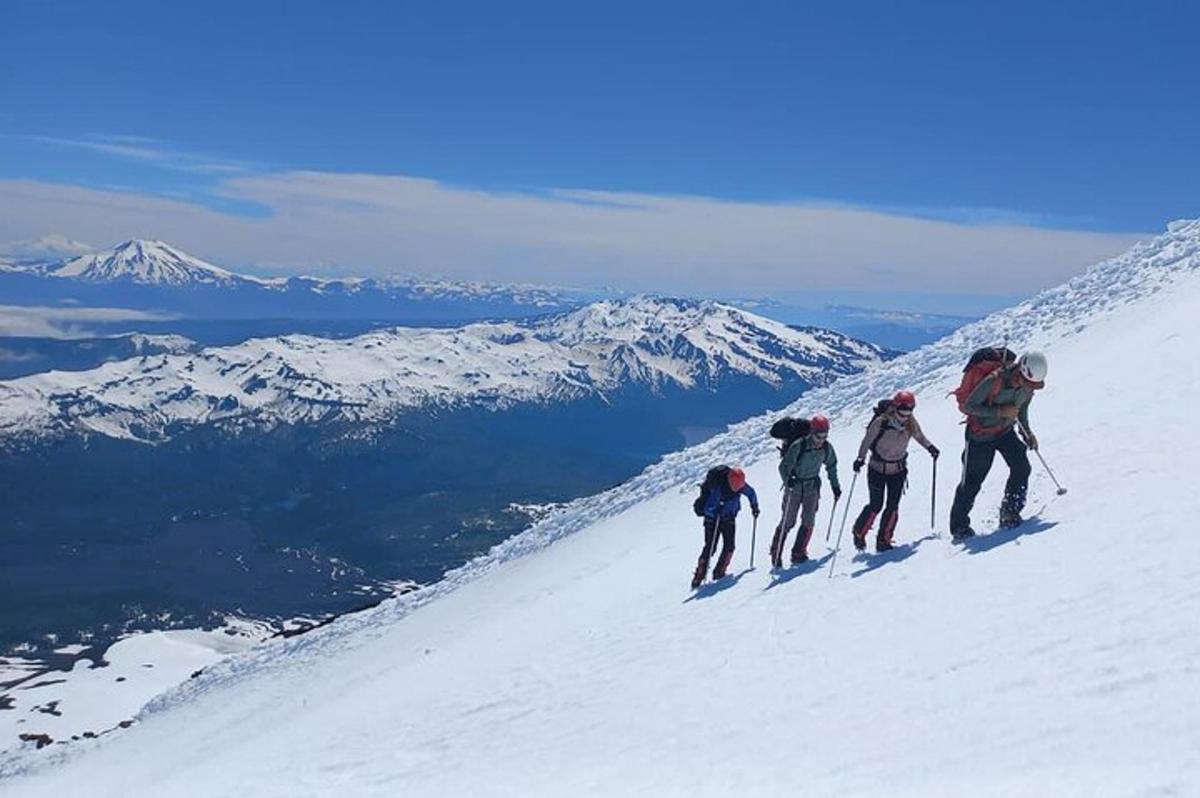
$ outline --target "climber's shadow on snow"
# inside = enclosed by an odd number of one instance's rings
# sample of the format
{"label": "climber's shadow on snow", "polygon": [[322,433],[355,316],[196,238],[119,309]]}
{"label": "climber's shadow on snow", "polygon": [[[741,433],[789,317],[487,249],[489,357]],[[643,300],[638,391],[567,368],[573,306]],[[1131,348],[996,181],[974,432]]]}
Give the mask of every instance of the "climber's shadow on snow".
{"label": "climber's shadow on snow", "polygon": [[871,553],[861,552],[856,554],[852,561],[863,566],[849,575],[853,578],[861,577],[888,564],[900,562],[911,557],[922,543],[935,538],[930,534],[905,544],[899,545],[887,551],[879,553]]}
{"label": "climber's shadow on snow", "polygon": [[681,603],[687,603],[694,600],[707,598],[734,587],[740,580],[745,575],[753,571],[755,569],[747,568],[740,572],[726,577],[719,580],[707,582],[698,588],[687,598]]}
{"label": "climber's shadow on snow", "polygon": [[1006,544],[1019,541],[1021,538],[1044,532],[1056,526],[1058,522],[1043,520],[1039,518],[1032,518],[1015,527],[1007,529],[1000,529],[985,535],[978,535],[968,539],[961,544],[968,554],[981,554]]}
{"label": "climber's shadow on snow", "polygon": [[800,576],[813,573],[819,570],[828,563],[833,554],[832,551],[819,559],[811,559],[801,564],[778,570],[772,572],[772,581],[763,589],[765,591],[786,583]]}

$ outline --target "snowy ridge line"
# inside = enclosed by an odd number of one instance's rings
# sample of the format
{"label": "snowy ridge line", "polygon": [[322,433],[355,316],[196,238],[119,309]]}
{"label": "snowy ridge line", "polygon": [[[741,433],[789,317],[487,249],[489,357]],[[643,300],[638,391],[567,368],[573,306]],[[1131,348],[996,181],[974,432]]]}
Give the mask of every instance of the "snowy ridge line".
{"label": "snowy ridge line", "polygon": [[[489,573],[505,563],[545,549],[557,541],[670,490],[688,494],[710,466],[719,462],[749,464],[776,453],[774,440],[766,433],[771,421],[783,414],[806,415],[821,410],[836,424],[862,425],[875,401],[905,387],[915,391],[922,402],[951,401],[926,389],[957,383],[964,360],[973,349],[1005,342],[1020,350],[1082,332],[1088,322],[1109,314],[1118,307],[1162,290],[1200,270],[1200,220],[1171,223],[1166,234],[1133,247],[1128,253],[1099,263],[1062,286],[1050,289],[1019,305],[976,322],[935,343],[863,373],[840,378],[827,387],[812,390],[795,403],[730,426],[727,431],[703,443],[669,455],[626,482],[600,494],[578,499],[462,566],[447,572],[438,582],[284,643],[285,648],[253,650],[216,664],[197,678],[150,701],[136,717],[142,718],[234,682],[248,674],[269,670],[278,672],[301,666],[305,655],[319,655],[337,642],[343,654],[355,639],[365,641],[380,636],[385,626]],[[760,485],[765,507],[775,492]],[[688,502],[681,500],[679,513],[690,513]]]}
{"label": "snowy ridge line", "polygon": [[16,248],[42,249],[42,253],[19,256],[0,255],[0,271],[96,283],[127,282],[140,285],[179,288],[207,287],[261,289],[276,292],[304,290],[319,294],[353,294],[373,291],[405,293],[410,300],[468,299],[486,302],[508,302],[548,309],[568,307],[579,304],[587,292],[534,283],[498,283],[475,280],[448,280],[415,275],[391,275],[376,277],[322,277],[305,274],[265,277],[231,271],[189,254],[161,240],[131,239],[101,251],[57,237],[50,237],[48,249],[40,242],[29,242]]}
{"label": "snowy ridge line", "polygon": [[410,409],[478,407],[501,410],[523,403],[569,402],[593,397],[602,401],[633,386],[658,394],[668,386],[711,389],[728,379],[747,377],[776,387],[791,379],[808,385],[828,383],[831,374],[854,372],[880,361],[886,350],[831,331],[796,329],[716,302],[639,297],[599,302],[569,312],[536,320],[476,323],[453,329],[392,328],[342,340],[297,335],[254,339],[233,346],[123,360],[80,372],[48,372],[0,382],[0,444],[18,447],[73,434],[96,434],[150,444],[169,440],[178,432],[209,423],[235,433],[239,428],[341,422],[389,425]]}

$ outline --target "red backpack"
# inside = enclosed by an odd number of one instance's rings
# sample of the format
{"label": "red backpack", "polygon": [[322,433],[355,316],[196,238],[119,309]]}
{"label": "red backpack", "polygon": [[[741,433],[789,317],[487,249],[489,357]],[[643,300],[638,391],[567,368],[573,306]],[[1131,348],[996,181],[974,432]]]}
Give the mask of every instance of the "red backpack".
{"label": "red backpack", "polygon": [[[981,426],[976,418],[968,413],[965,407],[966,402],[980,382],[1003,366],[1011,365],[1017,361],[1017,355],[1006,347],[986,347],[973,353],[963,371],[963,375],[959,387],[950,393],[956,398],[960,411],[967,415],[966,422],[970,431],[977,434],[986,434],[1001,431],[1004,427],[986,428]],[[989,395],[989,401],[993,401],[1003,385],[1003,380],[994,380]]]}

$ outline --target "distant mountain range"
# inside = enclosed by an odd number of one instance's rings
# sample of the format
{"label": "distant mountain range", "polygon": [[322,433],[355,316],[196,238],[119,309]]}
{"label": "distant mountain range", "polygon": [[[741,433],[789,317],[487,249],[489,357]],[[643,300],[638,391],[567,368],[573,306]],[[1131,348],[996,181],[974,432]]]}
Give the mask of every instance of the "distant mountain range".
{"label": "distant mountain range", "polygon": [[[235,346],[197,350],[187,339],[139,339],[134,345],[159,347],[150,354],[79,372],[57,371],[0,383],[0,437],[55,437],[75,431],[150,442],[162,440],[197,425],[272,427],[281,424],[310,424],[326,421],[383,424],[401,412],[417,409],[478,407],[500,410],[519,404],[601,399],[636,389],[655,395],[667,387],[713,392],[732,379],[747,378],[781,390],[785,385],[821,385],[840,375],[856,372],[889,356],[886,350],[828,330],[794,328],[714,302],[639,297],[599,302],[563,314],[527,321],[478,323],[455,329],[391,328],[340,341],[298,335],[253,340]],[[136,269],[136,261],[107,258],[69,261],[72,277]],[[153,278],[177,282],[192,271],[194,264],[178,263],[173,271],[162,272],[164,260],[156,257]]]}
{"label": "distant mountain range", "polygon": [[831,331],[796,329],[719,303],[641,297],[601,302],[535,319],[474,323],[450,329],[385,328],[343,339],[288,334],[206,349],[182,338],[121,337],[106,346],[140,348],[137,355],[82,371],[52,371],[0,382],[0,531],[7,556],[0,558],[0,579],[12,598],[0,624],[0,653],[22,644],[52,649],[81,637],[106,640],[132,628],[184,628],[221,623],[225,613],[265,620],[343,611],[390,592],[398,580],[430,581],[528,525],[535,508],[589,494],[627,479],[666,452],[705,438],[751,413],[787,404],[810,388],[878,364],[892,353]]}
{"label": "distant mountain range", "polygon": [[[25,305],[73,303],[77,305],[146,309],[175,313],[194,318],[379,318],[401,323],[523,317],[572,308],[597,297],[596,293],[536,286],[396,277],[377,278],[261,277],[236,273],[197,258],[161,241],[129,240],[111,249],[58,259],[8,256],[0,262],[0,286],[6,303]],[[71,242],[59,242],[58,252],[79,247]]]}
{"label": "distant mountain range", "polygon": [[181,335],[131,333],[104,337],[64,338],[12,337],[0,338],[0,380],[12,379],[53,370],[83,371],[95,368],[105,363],[143,356],[197,351],[202,348],[198,342]]}
{"label": "distant mountain range", "polygon": [[[93,335],[123,334],[131,331],[184,334],[210,346],[281,332],[327,333],[329,321],[357,325],[359,333],[383,324],[453,326],[471,321],[527,318],[572,309],[596,300],[620,297],[618,292],[465,281],[435,280],[396,276],[376,278],[264,277],[237,273],[197,258],[163,241],[131,240],[105,251],[87,251],[86,245],[58,236],[11,246],[6,257],[0,257],[0,294],[3,304],[119,308],[167,314],[170,319],[129,325],[91,325]],[[973,318],[834,305],[817,308],[796,306],[770,298],[725,300],[729,305],[793,325],[830,328],[892,349],[909,350],[948,334]],[[239,323],[220,329],[195,325],[214,320]]]}

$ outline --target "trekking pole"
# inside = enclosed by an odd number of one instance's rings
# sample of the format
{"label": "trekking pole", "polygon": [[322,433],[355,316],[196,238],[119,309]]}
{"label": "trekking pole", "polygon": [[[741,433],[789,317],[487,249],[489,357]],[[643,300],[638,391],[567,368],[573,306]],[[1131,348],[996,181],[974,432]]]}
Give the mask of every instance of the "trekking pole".
{"label": "trekking pole", "polygon": [[753,570],[754,566],[754,560],[756,544],[757,515],[754,515],[752,523],[752,540],[750,558],[750,569]]}
{"label": "trekking pole", "polygon": [[1063,495],[1067,493],[1067,489],[1059,483],[1050,467],[1038,449],[1034,449],[1034,451],[1046,471],[1056,486],[1057,490],[1057,495]]}
{"label": "trekking pole", "polygon": [[840,549],[840,543],[844,533],[844,530],[848,516],[854,489],[858,478],[858,472],[855,472],[849,492],[847,495],[847,504],[843,516],[843,520],[839,529],[839,536],[837,540],[831,562],[828,578],[832,577],[838,553]]}
{"label": "trekking pole", "polygon": [[937,467],[938,457],[933,458],[932,473],[931,498],[931,533],[936,536],[936,499]]}
{"label": "trekking pole", "polygon": [[835,500],[831,512],[830,521],[827,529],[826,542],[827,544],[830,540],[831,532],[835,517],[836,517],[836,509],[838,505],[839,499],[835,498]]}

